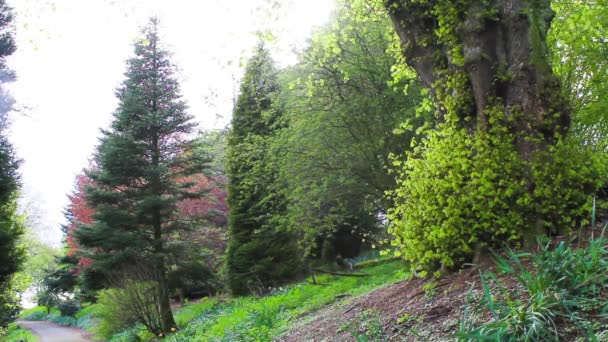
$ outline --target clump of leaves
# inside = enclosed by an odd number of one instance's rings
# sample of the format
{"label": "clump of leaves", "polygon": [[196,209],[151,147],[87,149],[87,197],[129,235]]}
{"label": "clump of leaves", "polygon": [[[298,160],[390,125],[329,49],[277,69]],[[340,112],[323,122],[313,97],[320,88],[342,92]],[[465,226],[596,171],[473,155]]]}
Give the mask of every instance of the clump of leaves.
{"label": "clump of leaves", "polygon": [[[600,238],[591,238],[587,247],[578,249],[563,241],[554,246],[549,241],[538,241],[542,247],[540,252],[534,255],[527,253],[519,253],[509,250],[506,257],[496,257],[496,264],[501,273],[517,280],[520,293],[516,294],[508,291],[495,273],[487,272],[481,276],[484,295],[479,307],[473,308],[470,301],[465,307],[461,321],[458,337],[460,341],[479,340],[521,340],[526,341],[549,340],[559,340],[576,336],[595,340],[607,321],[608,277],[608,255],[607,242],[602,232]],[[484,323],[477,322],[480,312],[490,312],[491,320]]]}
{"label": "clump of leaves", "polygon": [[372,341],[377,342],[388,341],[388,336],[383,327],[378,313],[372,310],[366,310],[359,314],[354,321],[348,323],[343,325],[342,326],[339,331],[348,331],[354,337],[357,342],[368,342]]}
{"label": "clump of leaves", "polygon": [[428,280],[422,287],[423,291],[424,291],[426,296],[429,297],[433,297],[437,292],[437,283],[433,280]]}
{"label": "clump of leaves", "polygon": [[[456,268],[473,261],[475,254],[485,249],[501,247],[506,242],[515,245],[522,241],[533,243],[536,235],[554,231],[555,227],[566,229],[573,227],[577,217],[582,217],[591,205],[590,196],[602,183],[606,164],[602,155],[574,138],[563,139],[544,151],[537,151],[525,161],[512,142],[520,138],[508,129],[510,122],[499,105],[487,111],[491,125],[486,131],[478,130],[474,134],[449,122],[443,123],[431,130],[404,162],[402,158],[395,158],[394,164],[398,171],[398,186],[393,192],[395,205],[389,213],[390,231],[395,237],[394,244],[399,252],[422,276],[445,269]],[[530,222],[542,222],[542,225],[532,226]]]}

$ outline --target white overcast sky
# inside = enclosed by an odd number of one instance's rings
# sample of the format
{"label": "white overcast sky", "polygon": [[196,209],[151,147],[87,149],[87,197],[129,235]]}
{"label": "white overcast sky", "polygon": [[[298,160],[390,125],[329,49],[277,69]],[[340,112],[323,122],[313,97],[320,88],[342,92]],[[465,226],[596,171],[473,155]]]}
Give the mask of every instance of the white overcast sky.
{"label": "white overcast sky", "polygon": [[7,0],[15,10],[17,51],[9,60],[9,65],[17,74],[18,80],[8,87],[17,102],[19,113],[12,113],[10,135],[18,155],[23,161],[21,168],[24,201],[40,222],[37,228],[46,242],[57,244],[61,241],[60,225],[63,221],[63,210],[67,204],[67,195],[72,191],[75,177],[87,165],[99,138],[99,129],[108,125],[116,105],[114,90],[123,79],[126,59],[132,55],[132,44],[149,17],[158,16],[161,21],[161,37],[173,54],[173,61],[178,66],[183,95],[201,128],[219,128],[229,124],[232,102],[242,70],[241,65],[257,41],[256,32],[271,30],[278,38],[271,47],[275,58],[281,67],[297,61],[293,49],[302,49],[313,28],[326,22],[333,7],[333,0],[21,0]]}

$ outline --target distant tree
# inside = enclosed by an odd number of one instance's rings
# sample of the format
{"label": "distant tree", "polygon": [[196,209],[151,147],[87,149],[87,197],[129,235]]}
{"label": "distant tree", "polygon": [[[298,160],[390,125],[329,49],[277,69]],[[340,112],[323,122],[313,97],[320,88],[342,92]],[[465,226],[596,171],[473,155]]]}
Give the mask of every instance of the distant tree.
{"label": "distant tree", "polygon": [[[204,131],[196,139],[196,152],[211,157],[212,163],[202,171],[206,174],[199,173],[177,180],[181,183],[190,183],[194,192],[205,193],[203,197],[185,198],[177,203],[178,215],[182,221],[195,229],[183,234],[182,240],[189,241],[188,246],[169,260],[171,290],[188,296],[191,292],[208,293],[218,289],[216,281],[211,288],[207,282],[201,280],[211,272],[213,282],[223,265],[223,258],[226,249],[227,231],[226,181],[222,161],[225,153],[226,135],[225,131]],[[100,279],[103,275],[91,266],[92,259],[86,256],[88,251],[80,246],[75,237],[76,232],[81,226],[93,223],[94,211],[86,200],[88,191],[96,186],[86,174],[92,171],[86,171],[76,177],[75,189],[69,197],[69,203],[65,213],[67,223],[62,227],[66,245],[66,254],[59,258],[57,267],[48,271],[47,278],[62,284],[69,282],[71,277],[75,281],[73,290],[81,300],[93,301],[97,292],[107,286]],[[185,272],[205,267],[205,274],[195,275]],[[175,279],[177,274],[192,278],[197,278],[197,282]],[[45,291],[54,286],[52,281],[47,283]],[[187,289],[176,288],[187,283]],[[204,284],[197,288],[196,284]]]}
{"label": "distant tree", "polygon": [[572,126],[571,130],[574,134],[583,136],[587,141],[601,148],[607,144],[608,122],[604,117],[608,110],[608,58],[608,45],[605,38],[608,31],[608,0],[575,2],[564,0],[555,0],[551,2],[555,13],[547,38],[551,53],[551,59],[553,70],[562,82],[564,94],[572,108]]}
{"label": "distant tree", "polygon": [[392,167],[391,156],[402,154],[411,147],[411,142],[423,125],[433,126],[434,119],[430,110],[417,109],[424,99],[420,83],[413,76],[396,78],[396,74],[401,71],[396,40],[390,33],[391,24],[387,15],[353,8],[348,1],[338,1],[334,18],[313,35],[309,48],[300,55],[300,63],[282,73],[281,81],[286,84],[281,93],[289,124],[280,134],[276,147],[286,151],[281,158],[281,176],[288,185],[288,208],[284,226],[297,232],[306,249],[305,253],[332,260],[339,254],[343,257],[355,257],[362,248],[386,237],[386,229],[380,229],[379,222],[391,206],[391,198],[385,194],[396,187],[395,175],[391,173]]}
{"label": "distant tree", "polygon": [[[82,225],[89,225],[93,223],[93,218],[95,211],[87,204],[86,199],[87,189],[94,186],[92,180],[87,176],[86,171],[76,176],[76,188],[73,193],[69,197],[69,204],[66,210],[65,215],[68,223],[62,229],[66,240],[67,248],[67,257],[77,259],[77,265],[84,269],[90,265],[92,259],[86,258],[78,258],[77,256],[80,248],[74,236],[74,232]],[[81,272],[77,267],[73,272],[77,274]]]}
{"label": "distant tree", "polygon": [[227,254],[227,269],[228,285],[234,294],[239,295],[273,286],[292,278],[297,274],[298,266],[297,250],[292,237],[289,233],[277,230],[277,219],[285,210],[285,199],[278,178],[277,156],[271,152],[271,143],[273,136],[282,126],[282,110],[277,106],[273,106],[274,97],[279,89],[276,70],[268,50],[261,43],[247,65],[232,120],[232,130],[229,136],[227,158],[229,222],[229,231],[230,237]]}
{"label": "distant tree", "polygon": [[[116,93],[120,102],[110,129],[104,131],[99,148],[95,156],[96,170],[90,171],[89,176],[96,186],[88,188],[87,201],[95,212],[92,224],[79,227],[75,234],[77,243],[87,250],[92,261],[91,267],[102,270],[121,283],[129,277],[128,266],[136,265],[149,271],[139,273],[150,275],[151,279],[135,279],[155,283],[158,290],[154,295],[158,304],[158,326],[148,327],[155,334],[165,333],[176,327],[169,301],[168,259],[181,250],[185,242],[180,239],[181,234],[192,227],[179,216],[178,203],[187,198],[199,197],[200,193],[193,188],[193,182],[181,181],[204,169],[204,158],[197,153],[193,141],[187,138],[194,128],[191,116],[186,113],[186,105],[181,99],[178,83],[174,76],[174,69],[168,58],[168,52],[160,47],[157,20],[153,19],[143,32],[143,38],[135,44],[135,57],[129,60],[126,79]],[[121,268],[127,272],[115,272]]]}
{"label": "distant tree", "polygon": [[24,247],[21,241],[25,230],[23,222],[17,214],[17,200],[19,184],[17,170],[19,165],[13,149],[6,136],[6,129],[7,114],[11,110],[14,101],[7,92],[5,88],[6,83],[14,80],[14,73],[6,67],[6,57],[10,56],[16,49],[13,33],[12,23],[13,19],[12,9],[7,5],[5,0],[0,0],[0,330],[14,318],[19,307],[15,286],[16,280],[13,275],[22,267],[25,257]]}

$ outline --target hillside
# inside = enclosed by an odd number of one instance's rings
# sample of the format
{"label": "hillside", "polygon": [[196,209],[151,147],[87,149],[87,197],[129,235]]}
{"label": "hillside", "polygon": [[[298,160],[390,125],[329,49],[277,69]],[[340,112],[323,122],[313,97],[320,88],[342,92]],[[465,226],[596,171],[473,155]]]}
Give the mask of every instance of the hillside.
{"label": "hillside", "polygon": [[353,299],[341,301],[312,314],[278,339],[282,341],[443,341],[514,340],[605,341],[608,337],[608,306],[606,302],[608,295],[608,245],[601,227],[588,231],[588,236],[579,239],[576,235],[548,240],[532,253],[522,253],[509,250],[476,267],[470,267],[437,280],[410,278],[385,286]]}
{"label": "hillside", "polygon": [[[354,274],[362,277],[323,275],[316,277],[317,284],[312,284],[310,279],[276,290],[267,296],[234,298],[222,296],[205,299],[176,310],[176,319],[180,330],[161,340],[170,341],[409,341],[428,340],[432,341],[507,340],[604,340],[608,337],[607,322],[608,246],[602,229],[598,226],[585,237],[559,238],[541,245],[532,253],[519,253],[509,250],[475,267],[470,267],[438,279],[413,277],[406,272],[402,262],[388,260],[359,269]],[[108,335],[108,331],[96,323],[102,313],[99,305],[90,305],[71,320],[54,313],[47,317],[36,317],[87,328],[96,333],[98,338],[111,341],[160,340],[138,327]]]}

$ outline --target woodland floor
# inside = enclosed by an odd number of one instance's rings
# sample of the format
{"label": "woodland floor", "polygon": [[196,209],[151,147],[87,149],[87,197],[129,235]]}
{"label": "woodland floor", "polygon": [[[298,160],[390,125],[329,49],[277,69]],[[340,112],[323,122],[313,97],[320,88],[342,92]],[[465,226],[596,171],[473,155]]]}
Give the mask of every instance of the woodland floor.
{"label": "woodland floor", "polygon": [[[480,304],[484,295],[481,277],[481,273],[487,270],[495,272],[494,263],[488,258],[478,265],[446,276],[436,281],[434,288],[425,291],[425,286],[430,280],[412,277],[372,291],[358,297],[348,297],[302,317],[298,324],[280,337],[277,341],[296,342],[313,341],[317,342],[344,341],[357,341],[352,333],[344,328],[348,325],[360,331],[370,328],[370,320],[364,318],[366,313],[372,313],[389,341],[454,341],[466,307],[472,310]],[[511,277],[499,276],[502,288],[518,298],[522,292],[519,282]],[[589,237],[600,235],[604,226],[599,224],[594,228],[584,232],[581,241],[587,241]],[[490,313],[475,313],[477,321],[486,322],[491,320]],[[553,238],[552,244],[558,244],[564,237]],[[495,286],[492,293],[499,293]],[[584,247],[587,242],[583,242],[580,247]]]}
{"label": "woodland floor", "polygon": [[377,315],[390,341],[417,341],[421,340],[434,341],[454,340],[453,333],[457,328],[461,316],[468,297],[477,298],[481,296],[481,287],[479,269],[473,268],[444,277],[437,282],[432,295],[422,288],[428,280],[416,278],[404,280],[373,291],[365,295],[351,299],[345,299],[340,302],[324,308],[308,317],[302,317],[302,322],[283,336],[278,340],[291,342],[302,341],[355,341],[353,335],[344,329],[344,325],[352,322],[356,323],[361,320],[361,314],[370,310]]}

